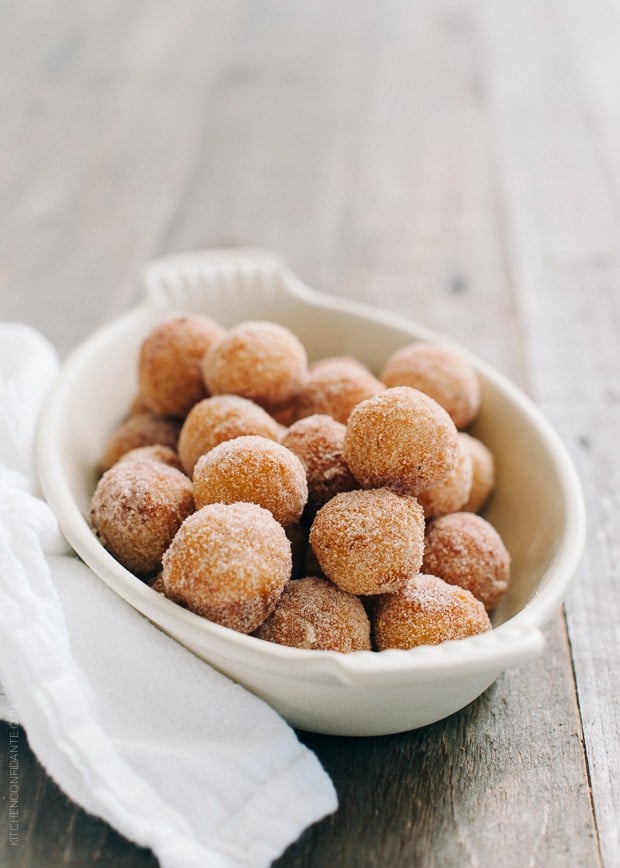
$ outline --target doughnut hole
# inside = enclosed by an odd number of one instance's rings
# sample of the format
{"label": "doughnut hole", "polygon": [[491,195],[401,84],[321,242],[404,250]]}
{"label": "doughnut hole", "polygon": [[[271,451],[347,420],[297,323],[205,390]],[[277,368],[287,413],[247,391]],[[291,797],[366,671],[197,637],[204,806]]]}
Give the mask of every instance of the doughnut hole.
{"label": "doughnut hole", "polygon": [[199,615],[221,625],[243,633],[253,633],[273,610],[291,574],[291,549],[283,528],[268,511],[255,504],[247,503],[224,504],[216,503],[201,508],[182,524],[164,556],[162,577],[166,596]]}
{"label": "doughnut hole", "polygon": [[445,410],[425,394],[408,386],[389,389],[361,403],[353,410],[346,429],[343,451],[344,457],[354,476],[364,488],[388,486],[413,495],[430,488],[442,481],[454,468],[458,452],[456,427]]}
{"label": "doughnut hole", "polygon": [[151,331],[140,347],[138,363],[138,373],[139,387],[142,398],[151,409],[164,415],[185,416],[192,406],[207,395],[200,366],[205,353],[225,334],[225,330],[217,323],[205,316],[194,314],[170,316]]}
{"label": "doughnut hole", "polygon": [[466,589],[482,602],[487,610],[491,610],[498,604],[508,587],[510,571],[510,556],[499,534],[491,524],[480,516],[467,512],[458,512],[435,519],[429,523],[426,531],[423,564],[423,570],[441,578],[449,583]]}
{"label": "doughnut hole", "polygon": [[125,453],[119,460],[121,462],[146,459],[162,463],[183,472],[183,469],[179,458],[176,452],[170,447],[160,444],[156,444],[149,446],[145,446],[133,449]]}
{"label": "doughnut hole", "polygon": [[191,476],[198,459],[220,443],[245,435],[258,435],[278,442],[281,436],[281,429],[277,422],[262,408],[250,400],[234,395],[219,395],[202,400],[194,406],[186,418],[180,433],[178,443],[178,452],[186,473]]}
{"label": "doughnut hole", "polygon": [[144,459],[117,462],[100,478],[91,501],[90,521],[101,543],[122,565],[140,577],[148,576],[160,567],[163,555],[184,519],[194,511],[192,482],[181,472],[160,462]]}
{"label": "doughnut hole", "polygon": [[324,574],[343,590],[353,594],[368,595],[394,592],[403,586],[408,577],[418,572],[422,562],[424,538],[424,517],[422,508],[415,498],[401,495],[387,489],[344,492],[335,496],[318,511],[310,531],[310,543]]}
{"label": "doughnut hole", "polygon": [[151,412],[146,412],[129,417],[117,426],[109,436],[104,447],[101,462],[101,468],[104,472],[111,467],[126,453],[137,448],[159,444],[176,450],[180,428],[180,424],[177,420],[166,418]]}
{"label": "doughnut hole", "polygon": [[468,499],[462,507],[462,511],[477,513],[484,507],[495,487],[495,463],[493,454],[480,440],[464,432],[459,432],[459,439],[464,449],[469,452],[472,462],[473,473],[471,491]]}
{"label": "doughnut hole", "polygon": [[428,520],[460,510],[467,501],[471,491],[473,476],[473,465],[470,453],[462,444],[459,438],[456,464],[447,476],[433,487],[419,493],[417,497],[424,510],[425,518]]}
{"label": "doughnut hole", "polygon": [[239,501],[255,503],[270,511],[276,520],[286,527],[299,522],[308,494],[305,471],[299,459],[289,450],[280,444],[259,436],[243,436],[221,443],[199,459],[194,470],[194,492],[197,508],[216,502],[231,504]]}
{"label": "doughnut hole", "polygon": [[358,485],[344,458],[343,451],[345,426],[326,415],[313,415],[295,422],[287,431],[282,441],[282,445],[289,449],[298,457],[305,469],[308,486],[308,499],[313,506],[317,507],[322,505],[338,493],[355,489]]}
{"label": "doughnut hole", "polygon": [[440,346],[419,342],[404,347],[390,356],[381,374],[381,379],[387,387],[408,386],[418,389],[437,401],[449,414],[457,428],[463,428],[470,424],[477,415],[480,405],[480,386],[478,376],[474,368],[456,352]]}
{"label": "doughnut hole", "polygon": [[330,416],[340,423],[346,424],[353,409],[362,401],[374,396],[385,389],[383,384],[376,378],[360,363],[355,360],[337,357],[323,360],[312,367],[307,384],[297,399],[297,417],[302,418],[318,414],[322,414]]}
{"label": "doughnut hole", "polygon": [[276,323],[259,321],[248,321],[240,324],[233,328],[217,343],[213,346],[203,359],[202,374],[208,389],[213,395],[227,393],[239,395],[252,400],[264,407],[276,407],[293,399],[305,385],[308,376],[306,351],[302,344],[291,331]]}
{"label": "doughnut hole", "polygon": [[271,615],[266,619],[255,634],[258,638],[275,643],[300,648],[337,651],[344,653],[361,650],[371,650],[370,623],[364,607],[358,597],[343,591],[327,580],[314,577],[306,577],[287,584]]}
{"label": "doughnut hole", "polygon": [[402,589],[394,594],[384,595],[375,601],[372,612],[374,645],[378,651],[390,648],[408,649],[421,645],[435,645],[446,641],[466,638],[490,630],[491,625],[483,604],[468,591],[448,583],[434,576],[421,574],[410,578]]}

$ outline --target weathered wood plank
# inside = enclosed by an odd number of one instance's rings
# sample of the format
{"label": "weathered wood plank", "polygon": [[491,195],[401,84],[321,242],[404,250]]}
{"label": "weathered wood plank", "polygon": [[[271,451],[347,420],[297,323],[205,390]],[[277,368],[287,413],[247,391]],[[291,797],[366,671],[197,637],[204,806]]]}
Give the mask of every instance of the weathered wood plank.
{"label": "weathered wood plank", "polygon": [[616,51],[610,51],[609,33],[618,36],[618,9],[602,3],[586,11],[574,3],[570,17],[563,3],[527,4],[528,26],[509,15],[488,15],[488,42],[493,70],[491,94],[508,253],[514,274],[533,392],[564,438],[575,459],[585,488],[589,512],[590,536],[577,581],[567,601],[566,610],[601,851],[606,864],[615,865],[620,857],[620,699],[618,695],[620,601],[617,591],[620,468],[616,458],[620,432],[620,408],[617,381],[620,358],[617,337],[620,332],[620,213],[618,206],[620,162],[609,146],[618,140],[618,96],[603,84],[603,68],[610,81],[619,81],[620,61]]}
{"label": "weathered wood plank", "polygon": [[[48,776],[28,746],[25,734],[20,728],[18,751],[19,792],[17,844],[12,847],[8,833],[8,821],[5,806],[8,795],[8,786],[3,778],[0,790],[2,800],[0,846],[0,864],[12,868],[32,868],[36,866],[98,866],[126,868],[154,868],[158,863],[151,852],[129,843],[104,822],[89,815],[72,803]],[[0,721],[0,749],[3,770],[7,768],[9,733],[9,725]]]}
{"label": "weathered wood plank", "polygon": [[9,122],[0,125],[3,166],[0,177],[3,224],[0,242],[2,317],[25,319],[52,338],[63,353],[100,323],[123,310],[134,296],[142,263],[149,259],[191,170],[206,97],[217,72],[237,6],[233,3],[184,0],[173,7],[144,0],[130,4],[119,2],[86,6],[72,0],[13,9],[13,24],[1,33],[3,68],[0,103],[10,107]]}
{"label": "weathered wood plank", "polygon": [[[574,713],[569,720],[557,716],[557,704],[549,694],[549,681],[570,694],[573,682],[565,666],[561,624],[559,619],[548,634],[549,646],[544,661],[507,674],[465,711],[416,732],[376,739],[350,740],[307,735],[303,739],[319,754],[335,782],[342,802],[337,814],[312,829],[277,862],[278,868],[333,864],[345,866],[421,866],[431,868],[468,865],[482,868],[535,866],[598,865],[595,834],[587,811],[572,810],[571,801],[578,805],[587,803],[587,784],[575,776],[573,768],[579,736]],[[530,741],[544,730],[546,738],[533,751]],[[528,694],[518,706],[522,680],[528,679]]]}

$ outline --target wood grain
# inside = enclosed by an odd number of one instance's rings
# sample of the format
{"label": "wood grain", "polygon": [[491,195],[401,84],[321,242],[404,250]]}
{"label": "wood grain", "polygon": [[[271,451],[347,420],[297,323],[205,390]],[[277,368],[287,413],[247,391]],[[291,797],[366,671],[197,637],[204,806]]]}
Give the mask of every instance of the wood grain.
{"label": "wood grain", "polygon": [[[332,775],[341,800],[338,813],[309,830],[277,861],[278,866],[421,866],[425,868],[617,865],[619,857],[618,592],[618,406],[620,115],[618,101],[620,16],[612,2],[507,4],[453,0],[289,4],[275,0],[220,2],[142,0],[96,4],[46,2],[2,6],[0,36],[0,104],[7,107],[0,125],[0,176],[0,318],[27,321],[47,334],[63,354],[88,332],[135,301],[139,267],[155,254],[203,246],[252,243],[277,249],[306,281],[323,290],[389,307],[453,337],[495,365],[529,392],[563,435],[584,481],[591,528],[586,554],[565,610],[547,628],[545,654],[535,662],[508,672],[469,708],[424,730],[376,739],[343,739],[301,734]],[[67,801],[38,764],[22,741],[21,844],[16,849],[0,838],[0,865],[152,865],[155,859]],[[0,755],[8,757],[7,727],[1,725]]]}
{"label": "wood grain", "polygon": [[[417,732],[375,739],[348,740],[306,735],[303,740],[317,752],[335,781],[341,801],[339,812],[310,831],[278,861],[277,866],[323,866],[327,864],[370,866],[504,866],[516,868],[526,865],[597,865],[598,859],[583,780],[575,772],[575,759],[581,751],[574,713],[569,720],[557,719],[557,699],[550,705],[546,679],[557,680],[560,695],[572,692],[571,678],[565,670],[562,652],[533,669],[526,667],[530,691],[526,705],[515,714],[523,671],[507,674],[467,710]],[[532,747],[532,734],[546,731],[544,743]],[[557,800],[544,796],[551,786],[563,795]],[[550,644],[562,637],[549,634]]]}
{"label": "wood grain", "polygon": [[[605,863],[613,866],[620,858],[620,699],[618,695],[620,597],[617,592],[618,536],[617,512],[620,469],[615,453],[620,439],[620,395],[616,386],[620,359],[617,337],[620,331],[620,227],[617,186],[618,158],[608,151],[619,121],[600,76],[604,64],[608,74],[620,73],[618,56],[609,54],[607,36],[619,23],[618,14],[608,4],[599,4],[590,25],[576,7],[567,19],[563,4],[553,3],[544,8],[531,3],[531,28],[521,28],[520,51],[515,51],[515,21],[506,16],[489,16],[487,23],[492,66],[496,69],[499,54],[505,61],[501,75],[493,76],[492,102],[507,239],[514,272],[534,395],[563,437],[573,455],[585,489],[589,512],[590,538],[578,578],[565,606],[600,844]],[[516,124],[532,131],[529,140],[517,135]],[[598,46],[608,51],[602,60]],[[554,56],[553,71],[547,58]]]}
{"label": "wood grain", "polygon": [[5,223],[0,239],[3,318],[26,319],[52,338],[63,354],[100,323],[119,313],[135,298],[139,269],[151,256],[199,154],[196,149],[205,95],[216,76],[235,5],[184,0],[178,14],[165,4],[139,0],[131,5],[116,1],[88,9],[74,0],[9,8],[7,26],[0,35],[3,45],[2,103],[11,107],[10,122],[1,126],[1,151],[12,159],[5,162],[1,191]]}

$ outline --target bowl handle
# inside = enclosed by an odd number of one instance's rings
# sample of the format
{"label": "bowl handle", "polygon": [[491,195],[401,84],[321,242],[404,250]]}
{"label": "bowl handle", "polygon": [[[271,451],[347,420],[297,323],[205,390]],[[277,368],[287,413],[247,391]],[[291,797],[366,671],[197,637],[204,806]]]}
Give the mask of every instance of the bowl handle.
{"label": "bowl handle", "polygon": [[288,293],[285,283],[286,265],[278,255],[268,250],[249,248],[221,248],[170,255],[152,261],[145,268],[142,275],[145,302],[148,306],[158,309],[198,310],[212,307],[215,303],[237,308],[247,302],[254,305],[257,299],[266,301]]}

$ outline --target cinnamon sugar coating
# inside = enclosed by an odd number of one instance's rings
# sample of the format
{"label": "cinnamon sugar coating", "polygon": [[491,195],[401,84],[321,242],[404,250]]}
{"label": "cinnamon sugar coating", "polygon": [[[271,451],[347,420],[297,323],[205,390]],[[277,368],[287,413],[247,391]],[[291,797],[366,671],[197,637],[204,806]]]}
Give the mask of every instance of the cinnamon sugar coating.
{"label": "cinnamon sugar coating", "polygon": [[324,574],[343,590],[356,594],[370,595],[393,592],[403,586],[408,577],[418,572],[422,562],[424,539],[424,521],[423,510],[415,498],[401,495],[387,489],[371,489],[346,492],[336,495],[319,510],[312,525],[309,540]]}
{"label": "cinnamon sugar coating", "polygon": [[105,472],[92,499],[91,522],[103,544],[128,568],[181,605],[225,626],[290,646],[346,651],[370,648],[369,620],[374,621],[377,647],[404,647],[443,641],[490,629],[486,608],[493,609],[507,588],[510,560],[504,545],[491,525],[476,516],[496,484],[493,454],[478,439],[456,431],[475,418],[481,392],[476,371],[455,353],[422,342],[403,348],[389,358],[379,380],[358,360],[350,356],[323,358],[308,366],[305,349],[291,331],[271,322],[244,322],[227,332],[206,316],[172,316],[154,328],[140,347],[138,391],[129,417],[109,438],[103,459]]}
{"label": "cinnamon sugar coating", "polygon": [[366,368],[356,360],[345,357],[336,357],[322,360],[312,366],[307,384],[297,399],[297,419],[317,414],[325,414],[345,424],[356,405],[384,390],[383,384]]}
{"label": "cinnamon sugar coating", "polygon": [[235,394],[248,398],[265,407],[275,407],[291,400],[301,391],[307,380],[307,357],[305,349],[298,339],[291,331],[276,323],[260,321],[248,321],[235,326],[208,352],[203,361],[202,370],[205,383],[212,394]]}
{"label": "cinnamon sugar coating", "polygon": [[244,435],[259,435],[275,441],[280,440],[281,430],[277,422],[262,408],[250,400],[234,395],[217,395],[198,402],[188,414],[179,435],[178,448],[179,455],[186,473],[191,476],[198,458],[222,442]]}
{"label": "cinnamon sugar coating", "polygon": [[259,436],[243,436],[219,444],[198,460],[194,472],[194,492],[197,508],[212,503],[233,503],[241,501],[255,503],[269,510],[277,521],[286,527],[299,521],[308,496],[308,492],[305,471],[297,456],[280,444]]}
{"label": "cinnamon sugar coating", "polygon": [[143,399],[152,410],[162,414],[183,417],[193,405],[207,395],[201,371],[202,359],[211,346],[222,338],[226,332],[219,324],[205,316],[197,314],[173,315],[154,327],[141,345],[138,362],[138,374],[140,391]]}
{"label": "cinnamon sugar coating", "polygon": [[490,630],[491,625],[484,607],[469,591],[447,583],[436,576],[420,574],[409,579],[403,588],[396,593],[382,596],[373,605],[373,634],[375,646],[378,651],[390,648],[408,649],[421,645],[434,645],[449,640],[460,639]]}
{"label": "cinnamon sugar coating", "polygon": [[431,488],[420,492],[417,497],[424,510],[425,518],[428,520],[457,511],[462,509],[468,498],[471,490],[473,477],[473,463],[469,452],[460,440],[461,436],[460,432],[457,436],[458,447],[456,463],[452,471],[442,480]]}
{"label": "cinnamon sugar coating", "polygon": [[417,342],[404,347],[393,354],[387,361],[380,377],[387,387],[409,386],[420,390],[435,400],[449,413],[457,428],[464,428],[476,417],[480,406],[480,386],[476,370],[457,353],[443,347],[423,342]]}
{"label": "cinnamon sugar coating", "polygon": [[459,438],[464,449],[468,451],[472,460],[473,473],[471,491],[467,501],[462,507],[462,511],[478,512],[483,508],[490,496],[495,486],[495,461],[492,452],[478,439],[464,432],[459,432]]}
{"label": "cinnamon sugar coating", "polygon": [[436,485],[448,475],[455,466],[457,455],[457,431],[449,415],[432,399],[418,390],[408,387],[389,388],[358,405],[353,411],[347,425],[344,443],[344,457],[355,477],[366,488],[388,486],[410,494],[417,494]]}
{"label": "cinnamon sugar coating", "polygon": [[182,472],[183,470],[180,460],[176,452],[170,447],[160,444],[154,444],[149,446],[138,447],[127,452],[118,460],[121,462],[142,459],[147,459],[159,462],[174,468]]}
{"label": "cinnamon sugar coating", "polygon": [[327,580],[313,577],[305,577],[287,584],[274,610],[255,633],[258,638],[279,644],[300,648],[337,651],[344,653],[361,650],[371,650],[369,619],[359,598],[343,591]]}
{"label": "cinnamon sugar coating", "polygon": [[167,418],[153,412],[144,412],[130,417],[119,424],[110,435],[104,447],[101,462],[101,467],[104,471],[110,468],[126,453],[136,448],[160,444],[175,450],[179,436],[180,424],[177,420]]}
{"label": "cinnamon sugar coating", "polygon": [[181,472],[160,462],[144,459],[117,462],[101,477],[92,497],[90,515],[91,524],[104,547],[125,567],[139,576],[147,576],[159,568],[164,553],[184,519],[194,511],[194,502],[191,481]]}
{"label": "cinnamon sugar coating", "polygon": [[458,512],[437,519],[429,523],[426,532],[423,565],[424,571],[440,577],[449,583],[467,589],[490,610],[498,604],[508,587],[510,568],[510,556],[499,534],[491,524],[480,516],[467,512]]}
{"label": "cinnamon sugar coating", "polygon": [[184,521],[163,558],[163,580],[166,596],[209,620],[243,633],[250,633],[257,629],[273,609],[291,575],[291,550],[283,528],[266,509],[251,503],[217,504],[206,505]]}
{"label": "cinnamon sugar coating", "polygon": [[345,426],[326,415],[313,415],[295,422],[287,431],[282,441],[282,445],[291,450],[299,459],[304,467],[307,476],[309,502],[314,506],[320,506],[339,493],[357,488],[358,484],[345,461],[343,453]]}

